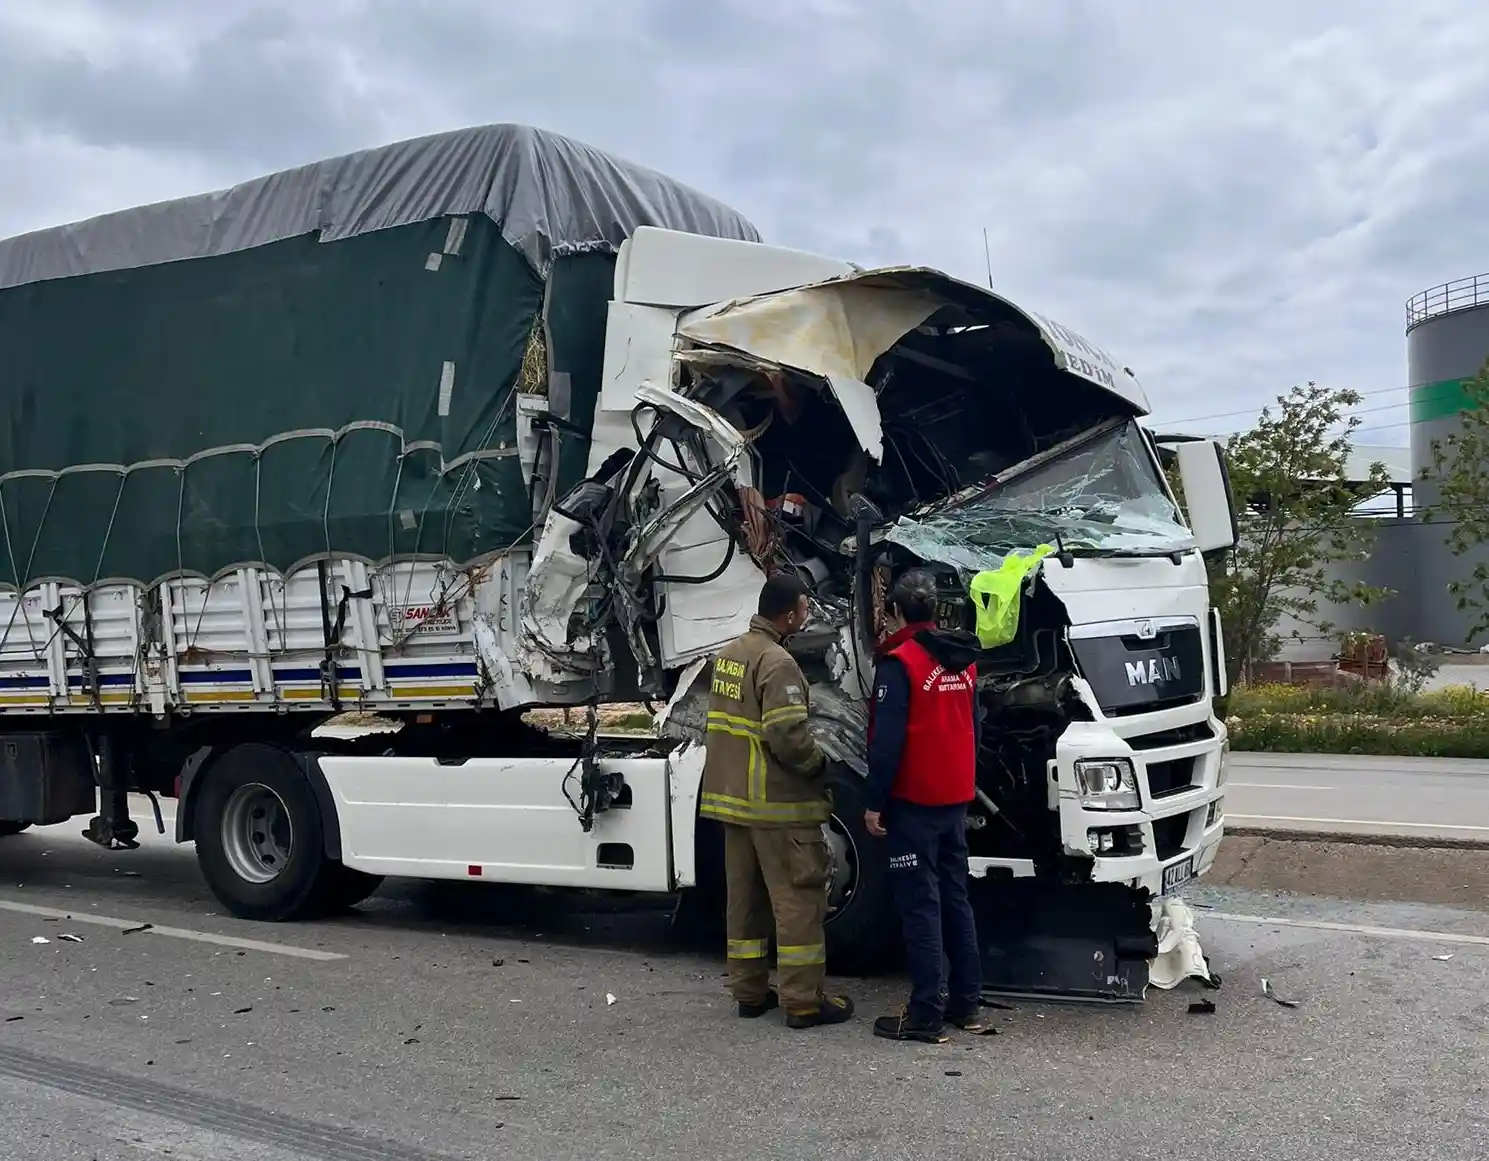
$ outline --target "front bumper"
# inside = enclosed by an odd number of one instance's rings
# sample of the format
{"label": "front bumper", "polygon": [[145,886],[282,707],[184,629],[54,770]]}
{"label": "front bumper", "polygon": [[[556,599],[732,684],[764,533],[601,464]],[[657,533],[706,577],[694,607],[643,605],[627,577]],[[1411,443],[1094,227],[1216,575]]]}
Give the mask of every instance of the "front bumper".
{"label": "front bumper", "polygon": [[[1134,720],[1072,723],[1057,745],[1056,758],[1049,766],[1051,806],[1058,811],[1062,842],[1068,853],[1093,857],[1092,882],[1123,882],[1150,890],[1154,895],[1174,893],[1191,879],[1209,871],[1224,833],[1223,800],[1228,748],[1224,723],[1208,718],[1156,729]],[[1100,809],[1077,790],[1076,762],[1117,759],[1132,762],[1140,806],[1130,810]]]}

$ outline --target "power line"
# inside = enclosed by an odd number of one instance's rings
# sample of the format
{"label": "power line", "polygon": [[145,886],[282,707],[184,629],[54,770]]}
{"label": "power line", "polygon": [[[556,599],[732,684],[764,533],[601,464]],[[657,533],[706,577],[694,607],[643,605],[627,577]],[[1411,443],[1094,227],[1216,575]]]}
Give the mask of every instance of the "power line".
{"label": "power line", "polygon": [[[1369,408],[1360,408],[1343,412],[1339,416],[1340,421],[1358,416],[1382,412],[1409,406],[1410,400],[1402,402],[1387,404]],[[1212,436],[1238,434],[1252,429],[1248,427],[1223,431],[1205,433]],[[1166,427],[1177,426],[1173,424],[1152,424],[1152,426]]]}
{"label": "power line", "polygon": [[[1226,418],[1239,415],[1248,415],[1256,413],[1266,408],[1277,406],[1277,401],[1273,400],[1269,403],[1222,413],[1216,413],[1158,423],[1154,421],[1158,426],[1172,426],[1180,424],[1202,422],[1218,418]],[[1409,387],[1394,387],[1375,389],[1369,391],[1357,392],[1363,399],[1392,392],[1409,391],[1413,388]]]}

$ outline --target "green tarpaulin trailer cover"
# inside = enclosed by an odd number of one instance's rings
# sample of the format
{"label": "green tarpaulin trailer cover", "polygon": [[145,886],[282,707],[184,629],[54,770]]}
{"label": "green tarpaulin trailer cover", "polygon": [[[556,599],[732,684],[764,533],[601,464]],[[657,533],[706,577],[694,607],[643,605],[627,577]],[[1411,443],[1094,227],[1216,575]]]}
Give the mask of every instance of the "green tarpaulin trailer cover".
{"label": "green tarpaulin trailer cover", "polygon": [[262,565],[283,573],[319,558],[482,560],[532,538],[534,480],[518,451],[517,394],[544,394],[557,425],[557,464],[543,467],[561,490],[584,474],[616,251],[633,230],[646,225],[758,242],[754,226],[729,208],[674,181],[565,138],[523,126],[495,125],[422,138],[281,172],[216,193],[153,205],[0,242],[0,587],[24,589],[40,581],[153,583],[177,575],[217,576],[238,565]]}

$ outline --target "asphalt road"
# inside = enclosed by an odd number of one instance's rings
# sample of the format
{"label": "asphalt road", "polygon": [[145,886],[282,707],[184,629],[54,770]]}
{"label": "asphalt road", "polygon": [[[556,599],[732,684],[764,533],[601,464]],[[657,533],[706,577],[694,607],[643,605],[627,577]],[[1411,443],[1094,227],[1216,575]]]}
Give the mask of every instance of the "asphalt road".
{"label": "asphalt road", "polygon": [[1361,835],[1400,835],[1420,839],[1445,838],[1489,843],[1489,760],[1375,758],[1345,755],[1291,755],[1233,753],[1226,796],[1226,818],[1230,825],[1278,830]]}
{"label": "asphalt road", "polygon": [[[724,1001],[719,954],[673,939],[663,915],[523,901],[490,886],[440,892],[409,884],[386,887],[358,915],[326,923],[269,927],[227,919],[200,884],[191,851],[154,838],[140,852],[104,853],[80,841],[75,824],[0,841],[0,1142],[26,1161],[134,1161],[165,1156],[216,1161],[429,1161],[454,1158],[821,1158],[978,1157],[1118,1161],[1153,1157],[1394,1160],[1407,1145],[1417,1159],[1478,1157],[1489,1130],[1489,913],[1440,907],[1349,903],[1219,887],[1195,892],[1207,954],[1224,981],[1213,1016],[1187,1013],[1198,992],[1155,993],[1136,1011],[1027,1006],[995,1014],[1002,1034],[933,1048],[894,1045],[869,1037],[867,1017],[899,1002],[899,980],[849,981],[866,1018],[846,1027],[790,1034],[776,1017],[739,1022]],[[1261,978],[1299,1007],[1286,1008],[1261,995]]]}

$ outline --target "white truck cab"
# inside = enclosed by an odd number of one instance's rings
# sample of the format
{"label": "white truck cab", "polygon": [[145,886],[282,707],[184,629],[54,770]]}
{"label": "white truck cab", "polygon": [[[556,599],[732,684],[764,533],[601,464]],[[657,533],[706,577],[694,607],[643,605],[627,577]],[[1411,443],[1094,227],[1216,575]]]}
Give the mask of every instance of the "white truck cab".
{"label": "white truck cab", "polygon": [[[988,650],[978,669],[989,714],[970,840],[974,876],[1122,885],[1159,896],[1173,893],[1212,864],[1222,835],[1227,731],[1212,709],[1226,678],[1218,620],[1210,603],[1203,555],[1234,543],[1234,522],[1220,449],[1212,443],[1182,445],[1178,461],[1192,516],[1187,524],[1166,482],[1155,443],[1139,424],[1148,404],[1136,378],[1083,336],[990,292],[923,268],[863,271],[845,263],[775,247],[642,229],[621,249],[584,497],[558,499],[536,550],[522,629],[535,648],[521,666],[591,695],[619,665],[634,669],[641,693],[666,700],[663,733],[686,744],[670,761],[675,887],[694,887],[706,876],[691,860],[704,687],[697,679],[711,655],[746,628],[766,567],[793,567],[815,583],[817,617],[792,643],[812,682],[813,725],[829,755],[862,773],[864,708],[884,592],[904,567],[929,564],[945,577],[945,616],[970,629],[969,580],[1043,544],[1053,549],[1024,576],[1020,635]],[[839,807],[829,828],[840,863],[830,938],[846,959],[876,952],[883,885],[850,778],[834,788]],[[591,578],[598,562],[574,545],[604,540],[606,519],[625,528],[609,568],[614,632],[573,634],[575,614],[596,592],[572,585],[551,602],[540,573]]]}

